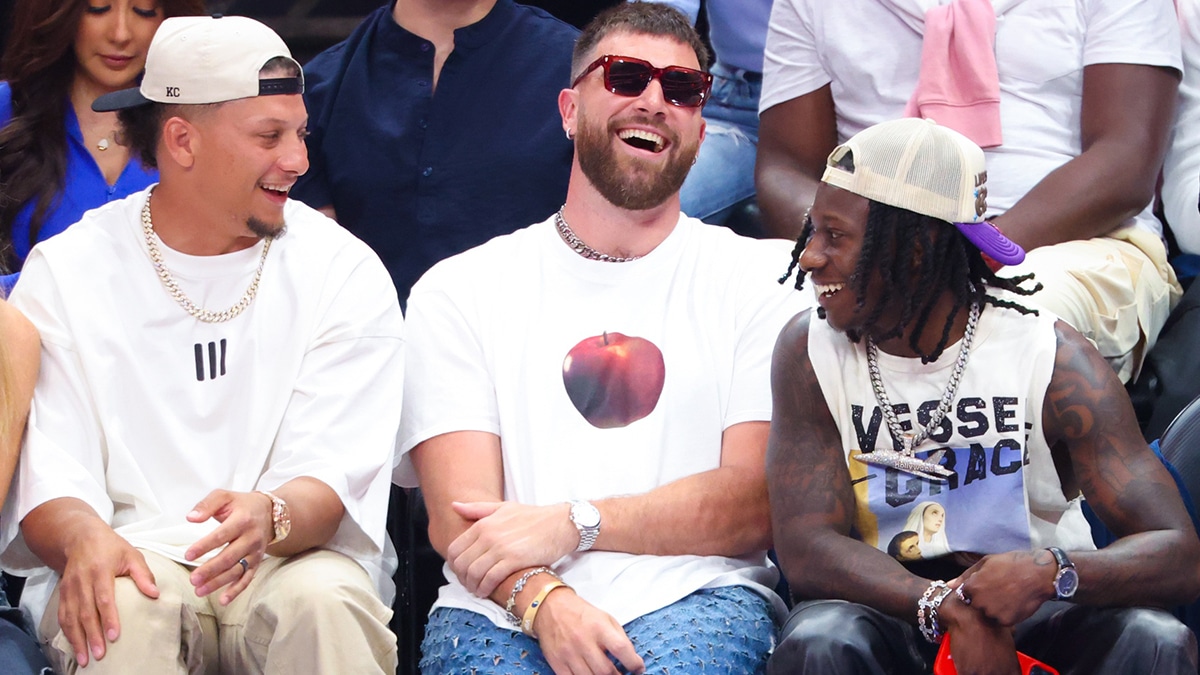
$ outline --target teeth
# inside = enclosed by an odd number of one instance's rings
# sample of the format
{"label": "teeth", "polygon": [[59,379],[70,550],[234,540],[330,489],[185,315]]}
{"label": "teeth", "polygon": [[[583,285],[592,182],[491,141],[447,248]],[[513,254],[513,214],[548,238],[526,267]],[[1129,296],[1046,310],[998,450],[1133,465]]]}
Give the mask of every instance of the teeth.
{"label": "teeth", "polygon": [[815,290],[818,295],[830,296],[841,290],[845,287],[845,283],[839,283],[835,284],[824,285],[820,284],[815,284]]}
{"label": "teeth", "polygon": [[661,136],[652,132],[638,129],[628,129],[620,131],[618,136],[623,140],[635,138],[655,144],[654,152],[660,152],[663,148],[666,140]]}
{"label": "teeth", "polygon": [[282,193],[286,195],[289,192],[291,185],[281,185],[261,184],[261,188],[271,191],[278,192]]}

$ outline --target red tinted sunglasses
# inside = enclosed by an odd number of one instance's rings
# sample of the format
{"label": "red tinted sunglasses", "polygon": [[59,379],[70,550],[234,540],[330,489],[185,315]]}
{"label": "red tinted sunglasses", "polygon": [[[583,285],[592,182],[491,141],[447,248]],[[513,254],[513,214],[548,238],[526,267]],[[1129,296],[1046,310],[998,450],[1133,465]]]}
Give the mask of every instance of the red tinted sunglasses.
{"label": "red tinted sunglasses", "polygon": [[673,65],[663,68],[657,68],[647,61],[627,56],[605,55],[590,64],[573,83],[573,88],[596,68],[603,67],[604,85],[607,90],[620,96],[633,97],[640,95],[654,78],[659,80],[665,99],[671,104],[682,107],[701,107],[710,93],[713,76],[702,71]]}

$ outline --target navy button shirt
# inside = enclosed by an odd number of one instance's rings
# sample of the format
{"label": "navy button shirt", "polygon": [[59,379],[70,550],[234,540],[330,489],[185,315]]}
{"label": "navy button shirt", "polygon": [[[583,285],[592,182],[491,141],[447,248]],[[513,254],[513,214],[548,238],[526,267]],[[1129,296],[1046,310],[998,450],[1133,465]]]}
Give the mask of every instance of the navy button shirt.
{"label": "navy button shirt", "polygon": [[499,0],[491,12],[478,23],[455,31],[455,48],[444,64],[435,91],[431,85],[434,56],[430,43],[395,24],[389,5],[376,10],[344,41],[315,57],[305,68],[309,129],[308,149],[311,168],[290,194],[314,207],[332,206],[341,224],[369,244],[388,266],[403,303],[413,283],[437,261],[549,217],[564,202],[574,146],[565,137],[557,104],[558,93],[569,85],[571,52],[578,30],[537,9]]}

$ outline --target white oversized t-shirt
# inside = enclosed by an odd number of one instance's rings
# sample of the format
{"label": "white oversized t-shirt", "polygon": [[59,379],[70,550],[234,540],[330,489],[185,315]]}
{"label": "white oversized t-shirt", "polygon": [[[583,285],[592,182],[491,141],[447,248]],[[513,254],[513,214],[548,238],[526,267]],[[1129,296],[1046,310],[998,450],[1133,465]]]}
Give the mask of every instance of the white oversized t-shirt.
{"label": "white oversized t-shirt", "polygon": [[[365,567],[386,603],[391,601],[395,554],[386,543],[386,515],[403,377],[403,322],[394,287],[385,268],[371,249],[328,218],[301,203],[289,200],[283,212],[288,231],[273,242],[264,264],[256,298],[242,314],[224,323],[204,323],[190,316],[168,293],[152,265],[139,218],[148,190],[88,212],[78,224],[32,250],[11,300],[39,329],[44,351],[20,467],[3,514],[5,567],[29,572],[42,566],[20,539],[17,525],[33,508],[58,497],[82,499],[130,543],[182,562],[186,548],[216,527],[218,522],[188,523],[185,515],[212,490],[272,490],[300,475],[319,479],[337,493],[346,513],[326,548],[346,554]],[[264,243],[222,256],[189,256],[158,243],[165,263],[184,293],[199,306],[221,312],[241,298],[257,270]],[[55,579],[44,567],[33,584],[46,600]]]}
{"label": "white oversized t-shirt", "polygon": [[[720,465],[722,431],[739,423],[771,419],[770,364],[774,342],[785,321],[811,302],[811,296],[776,282],[789,263],[790,244],[780,241],[754,241],[682,216],[672,233],[648,255],[632,262],[610,263],[584,259],[564,244],[551,221],[542,222],[439,263],[416,284],[408,304],[408,374],[400,440],[401,453],[436,435],[463,430],[487,431],[501,438],[505,500],[541,505],[640,493]],[[771,589],[777,578],[761,551],[741,557],[636,555],[596,550],[567,556],[555,567],[583,598],[625,623],[703,588],[738,584],[753,587],[784,609]],[[501,606],[468,593],[447,567],[447,580],[436,606],[460,607],[486,615],[497,625],[506,626]],[[416,480],[406,454],[396,474],[402,485]]]}

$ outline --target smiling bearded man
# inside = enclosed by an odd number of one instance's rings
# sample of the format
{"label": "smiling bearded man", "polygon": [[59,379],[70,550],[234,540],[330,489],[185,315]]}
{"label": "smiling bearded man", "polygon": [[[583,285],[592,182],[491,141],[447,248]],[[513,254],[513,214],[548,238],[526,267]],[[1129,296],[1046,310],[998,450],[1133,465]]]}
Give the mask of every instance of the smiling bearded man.
{"label": "smiling bearded man", "polygon": [[[590,121],[585,107],[581,103],[579,113],[579,128],[575,138],[576,156],[581,170],[603,196],[614,205],[631,210],[644,210],[660,205],[672,195],[678,193],[699,152],[700,138],[681,146],[679,135],[652,118],[639,114],[624,123],[634,125],[635,129],[623,127],[622,120]],[[614,148],[611,140],[614,135],[629,145],[657,154],[666,153],[667,161],[665,167],[649,158],[630,157]]]}
{"label": "smiling bearded man", "polygon": [[705,132],[700,110],[710,91],[706,50],[684,15],[658,3],[623,3],[601,14],[582,32],[573,57],[573,85],[558,96],[564,131],[578,143],[565,205],[551,218],[439,263],[413,289],[408,308],[405,396],[397,482],[422,487],[430,515],[430,541],[447,560],[446,579],[426,629],[421,670],[426,675],[469,672],[612,674],[623,672],[762,672],[784,604],[772,589],[778,578],[766,559],[769,528],[763,469],[770,407],[768,373],[769,354],[780,327],[808,301],[774,283],[768,265],[787,263],[787,244],[751,240],[680,214],[679,188]]}
{"label": "smiling bearded man", "polygon": [[286,196],[307,165],[304,78],[281,38],[258,21],[233,16],[165,19],[150,45],[142,86],[96,98],[96,109],[118,110],[132,151],[160,170],[160,184],[88,213],[78,225],[33,249],[11,301],[31,318],[44,339],[43,360],[5,534],[4,566],[34,572],[21,602],[37,611],[46,652],[57,672],[120,673],[393,673],[397,662],[395,637],[388,628],[395,556],[386,552],[385,518],[402,376],[402,315],[387,271],[369,248],[328,218]]}

